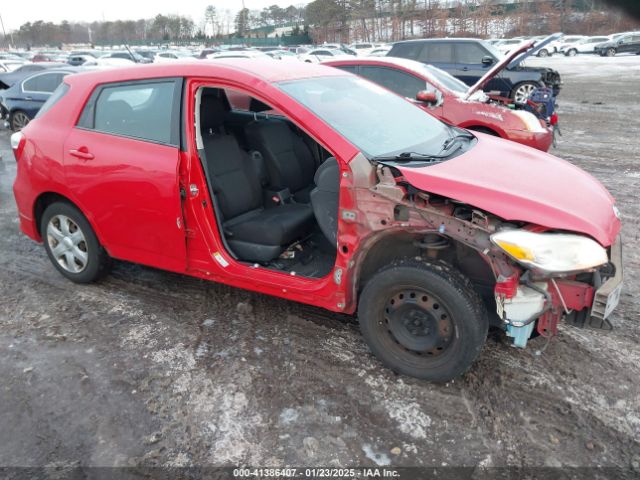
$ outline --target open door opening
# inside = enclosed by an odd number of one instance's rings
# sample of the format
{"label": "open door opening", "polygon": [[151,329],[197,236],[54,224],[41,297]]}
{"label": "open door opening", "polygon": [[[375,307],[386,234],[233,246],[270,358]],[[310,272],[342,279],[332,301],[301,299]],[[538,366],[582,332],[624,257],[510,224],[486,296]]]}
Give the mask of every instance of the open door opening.
{"label": "open door opening", "polygon": [[265,268],[311,278],[321,278],[330,273],[336,261],[339,188],[339,167],[335,158],[324,148],[285,116],[268,105],[241,92],[222,88],[206,87],[198,90],[196,101],[196,131],[199,153],[208,182],[220,233],[230,254],[239,261],[259,265]]}

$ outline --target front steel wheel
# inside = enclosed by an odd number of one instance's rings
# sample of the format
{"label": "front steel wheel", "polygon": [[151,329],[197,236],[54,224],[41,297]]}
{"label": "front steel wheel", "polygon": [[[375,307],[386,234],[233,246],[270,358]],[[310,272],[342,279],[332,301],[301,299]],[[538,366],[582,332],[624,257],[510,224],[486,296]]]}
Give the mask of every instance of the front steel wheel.
{"label": "front steel wheel", "polygon": [[16,111],[11,114],[9,123],[12,131],[17,132],[23,129],[30,121],[30,119],[26,113],[22,111]]}
{"label": "front steel wheel", "polygon": [[109,256],[100,244],[90,224],[83,214],[74,206],[65,202],[56,202],[46,208],[41,218],[40,229],[46,252],[54,266],[62,275],[76,283],[90,283],[100,278],[108,271],[110,264]]}
{"label": "front steel wheel", "polygon": [[358,318],[362,333],[372,352],[385,365],[396,372],[435,382],[446,382],[464,373],[478,356],[485,341],[488,327],[488,321],[484,304],[466,277],[446,263],[407,259],[402,259],[382,269],[367,281],[359,299]]}

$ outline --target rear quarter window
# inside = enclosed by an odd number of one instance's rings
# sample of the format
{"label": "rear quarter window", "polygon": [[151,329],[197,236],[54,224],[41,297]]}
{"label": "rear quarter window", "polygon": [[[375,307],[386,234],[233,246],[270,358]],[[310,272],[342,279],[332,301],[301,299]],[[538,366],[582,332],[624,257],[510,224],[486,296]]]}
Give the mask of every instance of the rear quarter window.
{"label": "rear quarter window", "polygon": [[418,56],[423,47],[424,43],[418,42],[409,42],[403,43],[395,44],[389,52],[388,56],[411,59],[415,60]]}

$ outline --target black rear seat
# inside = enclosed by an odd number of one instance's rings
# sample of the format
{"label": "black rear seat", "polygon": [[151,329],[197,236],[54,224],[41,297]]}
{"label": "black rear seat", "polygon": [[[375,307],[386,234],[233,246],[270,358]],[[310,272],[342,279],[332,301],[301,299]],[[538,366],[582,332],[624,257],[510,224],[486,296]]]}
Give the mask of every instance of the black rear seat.
{"label": "black rear seat", "polygon": [[278,257],[287,246],[310,232],[314,225],[313,211],[309,205],[301,204],[286,204],[266,208],[263,191],[253,162],[248,154],[240,148],[235,137],[224,132],[225,105],[217,90],[207,90],[201,100],[201,127],[209,177],[222,216],[221,220],[228,245],[239,258],[246,261],[268,262]]}
{"label": "black rear seat", "polygon": [[310,192],[315,187],[314,176],[316,169],[316,163],[310,149],[299,136],[294,133],[284,120],[268,119],[250,123],[245,129],[246,138],[250,149],[259,151],[263,155],[271,185],[276,189],[288,188],[297,202],[310,203]]}

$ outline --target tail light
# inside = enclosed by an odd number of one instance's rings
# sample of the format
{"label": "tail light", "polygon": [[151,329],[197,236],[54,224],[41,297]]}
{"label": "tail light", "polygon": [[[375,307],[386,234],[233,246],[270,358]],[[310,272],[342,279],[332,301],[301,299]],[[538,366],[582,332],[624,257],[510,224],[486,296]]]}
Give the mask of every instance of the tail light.
{"label": "tail light", "polygon": [[19,158],[26,142],[26,138],[22,132],[17,132],[11,135],[10,140],[11,148],[13,149],[16,162]]}

